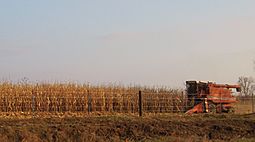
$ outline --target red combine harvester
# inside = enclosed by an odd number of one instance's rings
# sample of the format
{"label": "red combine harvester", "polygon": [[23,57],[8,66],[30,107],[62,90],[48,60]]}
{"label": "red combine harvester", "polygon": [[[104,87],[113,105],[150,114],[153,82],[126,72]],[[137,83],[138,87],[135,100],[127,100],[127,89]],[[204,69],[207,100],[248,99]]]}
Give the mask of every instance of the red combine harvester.
{"label": "red combine harvester", "polygon": [[192,81],[186,81],[187,94],[189,107],[187,113],[186,111],[187,114],[198,113],[209,113],[207,112],[217,113],[226,112],[224,113],[233,112],[233,104],[237,102],[236,97],[232,95],[232,89],[236,89],[236,92],[240,92],[240,86],[238,85],[218,84],[210,82]]}

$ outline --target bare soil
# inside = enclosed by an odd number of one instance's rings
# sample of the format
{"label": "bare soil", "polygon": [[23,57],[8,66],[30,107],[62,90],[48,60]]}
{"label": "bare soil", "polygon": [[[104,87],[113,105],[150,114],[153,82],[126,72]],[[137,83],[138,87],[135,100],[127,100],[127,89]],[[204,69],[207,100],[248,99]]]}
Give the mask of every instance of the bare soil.
{"label": "bare soil", "polygon": [[156,114],[158,115],[148,115],[143,117],[123,115],[105,116],[68,117],[54,118],[22,118],[22,119],[13,117],[7,118],[0,118],[0,141],[17,141],[15,142],[24,141],[49,141],[58,142],[73,141],[77,142],[88,141],[96,141],[100,142],[109,141],[174,141],[237,141],[248,140],[253,141],[255,137],[255,114],[238,115],[204,114],[195,115],[175,114],[166,114],[162,115]]}

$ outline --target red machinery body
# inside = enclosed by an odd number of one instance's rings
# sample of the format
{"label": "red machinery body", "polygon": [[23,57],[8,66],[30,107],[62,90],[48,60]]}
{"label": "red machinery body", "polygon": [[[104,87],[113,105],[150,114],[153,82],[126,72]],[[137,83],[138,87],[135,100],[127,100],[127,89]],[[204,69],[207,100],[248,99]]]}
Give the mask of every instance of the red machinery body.
{"label": "red machinery body", "polygon": [[233,110],[233,104],[237,102],[235,97],[232,94],[232,90],[230,89],[236,89],[236,92],[240,92],[240,86],[238,85],[218,84],[210,82],[208,82],[186,81],[187,93],[188,99],[188,103],[190,107],[188,111],[186,113],[197,113],[218,112],[229,112]]}

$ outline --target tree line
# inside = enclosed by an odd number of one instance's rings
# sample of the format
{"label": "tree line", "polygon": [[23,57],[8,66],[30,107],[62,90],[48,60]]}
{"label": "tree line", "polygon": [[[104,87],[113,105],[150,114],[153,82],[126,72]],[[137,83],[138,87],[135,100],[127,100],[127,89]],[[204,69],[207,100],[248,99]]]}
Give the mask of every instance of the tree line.
{"label": "tree line", "polygon": [[[255,90],[255,78],[251,76],[249,77],[241,76],[240,78],[239,76],[238,83],[241,87],[241,96],[252,96]],[[255,59],[253,62],[253,68],[255,72]]]}

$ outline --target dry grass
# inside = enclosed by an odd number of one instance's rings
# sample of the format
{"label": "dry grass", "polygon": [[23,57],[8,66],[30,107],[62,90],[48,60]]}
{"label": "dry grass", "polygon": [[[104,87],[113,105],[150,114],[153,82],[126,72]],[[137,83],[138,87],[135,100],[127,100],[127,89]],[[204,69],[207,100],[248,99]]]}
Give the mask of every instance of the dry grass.
{"label": "dry grass", "polygon": [[[248,97],[238,97],[237,99],[238,101],[235,105],[235,111],[236,113],[241,114],[253,113],[252,110],[252,99],[249,95]],[[255,100],[254,101],[255,103]]]}
{"label": "dry grass", "polygon": [[75,84],[70,83],[64,84],[59,83],[53,84],[44,83],[38,84],[26,84],[0,83],[0,112],[55,112],[62,113],[66,112],[89,113],[97,112],[102,113],[138,113],[138,94],[139,90],[142,90],[143,102],[143,111],[150,113],[175,112],[185,111],[185,97],[182,90],[163,88],[134,87],[126,87],[110,85],[106,86],[94,86]]}

